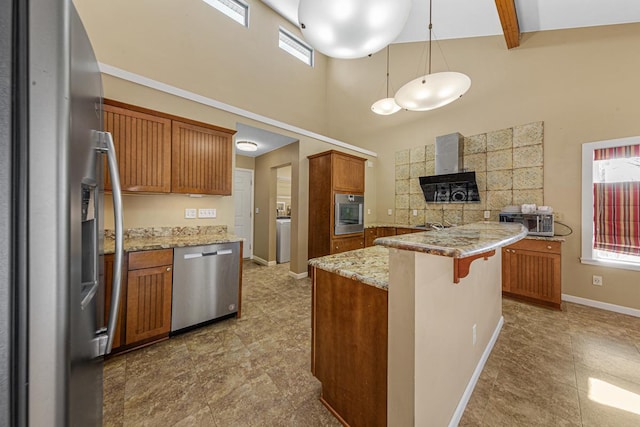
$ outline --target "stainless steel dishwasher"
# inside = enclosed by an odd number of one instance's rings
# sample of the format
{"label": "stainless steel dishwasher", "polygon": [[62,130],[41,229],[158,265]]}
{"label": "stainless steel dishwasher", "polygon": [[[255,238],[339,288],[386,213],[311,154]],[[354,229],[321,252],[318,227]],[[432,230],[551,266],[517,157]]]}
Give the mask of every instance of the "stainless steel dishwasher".
{"label": "stainless steel dishwasher", "polygon": [[240,242],[229,243],[192,247],[174,248],[173,292],[171,330],[173,332],[238,312]]}

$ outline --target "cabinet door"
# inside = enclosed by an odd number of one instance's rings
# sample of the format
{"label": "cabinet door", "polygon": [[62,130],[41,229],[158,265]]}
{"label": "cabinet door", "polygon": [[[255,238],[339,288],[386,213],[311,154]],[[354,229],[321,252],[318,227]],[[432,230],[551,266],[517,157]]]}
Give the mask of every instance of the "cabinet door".
{"label": "cabinet door", "polygon": [[506,280],[506,289],[503,281],[503,290],[515,295],[542,302],[551,303],[555,306],[559,306],[561,302],[561,258],[559,254],[521,249],[514,249],[506,247],[503,251],[508,251],[506,257],[503,261],[503,273],[506,265],[507,270],[502,280]]}
{"label": "cabinet door", "polygon": [[[105,104],[104,109],[104,128],[113,136],[119,168],[120,180],[123,191],[141,192],[170,192],[171,186],[171,120],[153,115]],[[111,183],[105,156],[105,190],[111,190]]]}
{"label": "cabinet door", "polygon": [[126,340],[127,345],[144,340],[168,335],[171,323],[172,279],[172,266],[168,265],[129,271],[127,279],[127,307]]}
{"label": "cabinet door", "polygon": [[365,247],[370,247],[374,245],[374,240],[378,237],[377,233],[378,227],[374,228],[365,229],[364,233],[365,237]]}
{"label": "cabinet door", "polygon": [[364,182],[365,178],[364,173],[364,159],[338,154],[333,154],[333,174],[334,190],[343,192],[354,193],[364,193]]}
{"label": "cabinet door", "polygon": [[378,237],[382,237],[395,236],[396,234],[396,228],[394,227],[379,227],[378,230]]}
{"label": "cabinet door", "polygon": [[[106,326],[108,323],[110,312],[113,272],[114,254],[108,254],[104,256],[105,299],[105,315],[104,320]],[[114,338],[112,349],[115,350],[124,344],[123,336],[124,338],[123,330],[126,302],[126,281],[123,273],[123,281],[121,287],[120,303],[118,313],[117,323]]]}
{"label": "cabinet door", "polygon": [[412,228],[403,228],[397,227],[396,230],[396,235],[409,234],[420,232],[425,230],[414,229]]}
{"label": "cabinet door", "polygon": [[232,161],[233,148],[231,134],[173,120],[172,157],[172,192],[177,193],[224,195],[231,195]]}
{"label": "cabinet door", "polygon": [[331,254],[334,254],[362,248],[364,247],[364,238],[361,234],[360,236],[335,239],[332,239]]}

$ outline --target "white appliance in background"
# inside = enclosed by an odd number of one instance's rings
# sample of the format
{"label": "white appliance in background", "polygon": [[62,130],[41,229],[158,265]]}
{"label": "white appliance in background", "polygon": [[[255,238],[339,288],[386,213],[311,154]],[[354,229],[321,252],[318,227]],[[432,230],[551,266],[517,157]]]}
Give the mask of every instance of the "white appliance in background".
{"label": "white appliance in background", "polygon": [[276,219],[276,259],[277,263],[285,263],[290,261],[290,253],[291,219],[287,218],[288,219]]}
{"label": "white appliance in background", "polygon": [[[111,135],[102,132],[102,92],[101,75],[89,40],[71,0],[9,0],[0,4],[0,94],[0,205],[0,426],[98,426],[102,424],[103,355],[110,351],[117,318],[122,261],[122,221],[118,169]],[[113,189],[116,245],[111,314],[108,325],[104,324],[103,201],[103,161],[106,153]]]}

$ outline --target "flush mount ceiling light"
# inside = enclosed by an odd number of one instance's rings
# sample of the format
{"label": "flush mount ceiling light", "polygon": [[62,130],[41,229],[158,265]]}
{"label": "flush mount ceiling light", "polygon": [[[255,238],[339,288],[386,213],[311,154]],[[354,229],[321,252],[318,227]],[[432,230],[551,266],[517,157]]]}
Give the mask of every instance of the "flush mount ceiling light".
{"label": "flush mount ceiling light", "polygon": [[255,142],[247,141],[237,141],[236,144],[237,148],[242,151],[249,151],[253,152],[258,150],[258,146]]}
{"label": "flush mount ceiling light", "polygon": [[298,17],[301,29],[305,39],[313,48],[330,57],[348,59],[365,57],[380,50],[396,39],[404,27],[411,9],[411,0],[299,0]]}
{"label": "flush mount ceiling light", "polygon": [[371,109],[374,113],[381,115],[389,115],[393,114],[402,108],[396,104],[395,99],[389,96],[389,86],[390,82],[389,75],[389,54],[390,46],[387,46],[387,58],[386,81],[386,98],[381,99],[372,104]]}
{"label": "flush mount ceiling light", "polygon": [[467,92],[471,85],[471,79],[463,73],[447,71],[448,72],[431,73],[432,45],[432,1],[430,0],[428,53],[428,73],[407,83],[399,89],[395,96],[395,102],[402,108],[414,111],[426,111],[438,108],[446,105],[458,99]]}

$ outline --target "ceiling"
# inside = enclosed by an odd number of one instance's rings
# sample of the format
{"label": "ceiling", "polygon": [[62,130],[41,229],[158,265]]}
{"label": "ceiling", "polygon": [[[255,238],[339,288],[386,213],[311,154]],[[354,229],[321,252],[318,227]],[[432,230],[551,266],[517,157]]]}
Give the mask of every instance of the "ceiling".
{"label": "ceiling", "polygon": [[250,126],[242,123],[237,123],[235,138],[235,141],[239,141],[243,140],[255,142],[258,146],[257,151],[251,152],[241,151],[236,148],[236,154],[238,154],[250,157],[257,157],[268,152],[297,141],[298,139],[293,138]]}
{"label": "ceiling", "polygon": [[[527,32],[640,22],[640,0],[515,0],[516,9],[521,32]],[[433,34],[439,40],[495,35],[502,34],[502,29],[494,0],[433,0]],[[428,35],[429,0],[413,0],[412,10],[404,29],[394,43],[425,41]],[[261,0],[297,26],[297,9],[299,0]]]}

